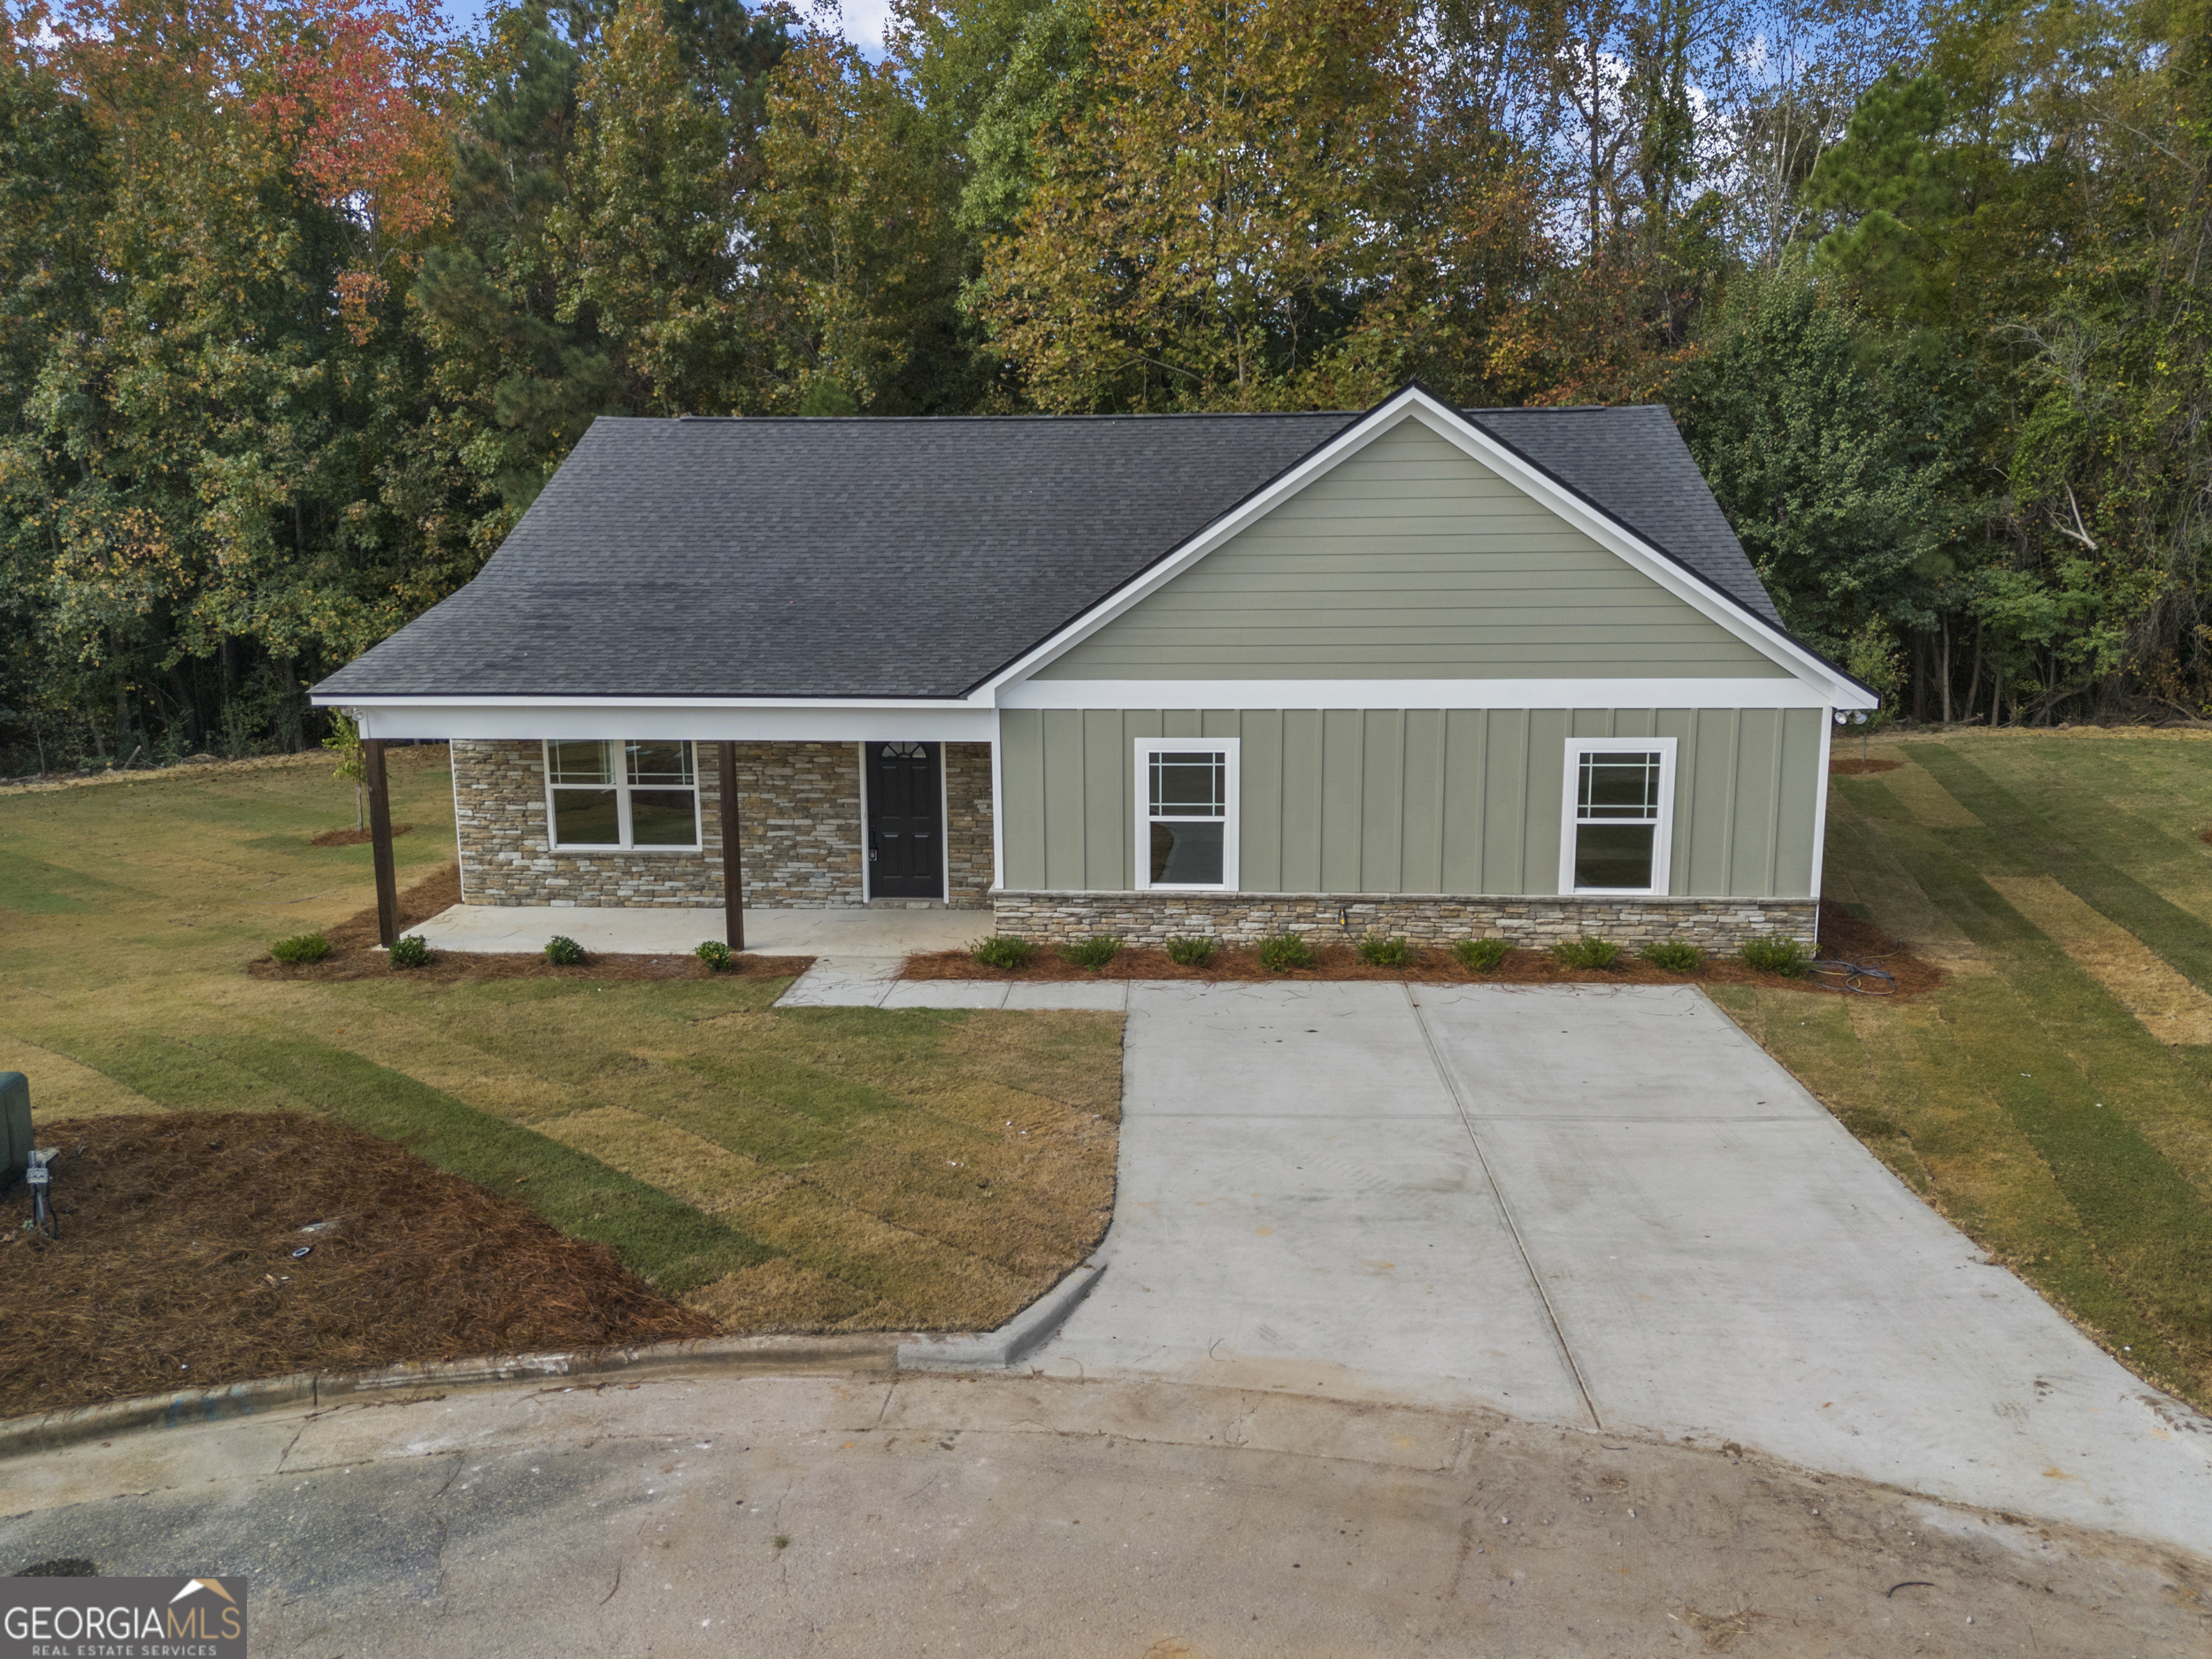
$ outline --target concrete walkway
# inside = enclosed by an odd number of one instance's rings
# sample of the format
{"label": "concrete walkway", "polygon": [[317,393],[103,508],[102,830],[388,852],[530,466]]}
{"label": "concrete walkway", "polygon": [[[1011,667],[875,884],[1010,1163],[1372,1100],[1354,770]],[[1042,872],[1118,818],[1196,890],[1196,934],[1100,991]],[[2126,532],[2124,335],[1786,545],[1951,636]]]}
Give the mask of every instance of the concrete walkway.
{"label": "concrete walkway", "polygon": [[1907,1190],[1694,987],[1411,987],[1375,984],[1200,985],[1139,983],[1130,1000],[1119,1188],[1101,1285],[1031,1363],[1051,1375],[1294,1386],[1318,1394],[1502,1409],[1524,1419],[1755,1448],[1798,1463],[1945,1497],[2201,1548],[2212,1534],[2212,1423],[2136,1379]]}
{"label": "concrete walkway", "polygon": [[905,980],[899,978],[903,958],[822,957],[780,998],[776,1006],[865,1006],[895,1009],[910,1008],[1125,1010],[1133,981],[1013,982],[972,980]]}

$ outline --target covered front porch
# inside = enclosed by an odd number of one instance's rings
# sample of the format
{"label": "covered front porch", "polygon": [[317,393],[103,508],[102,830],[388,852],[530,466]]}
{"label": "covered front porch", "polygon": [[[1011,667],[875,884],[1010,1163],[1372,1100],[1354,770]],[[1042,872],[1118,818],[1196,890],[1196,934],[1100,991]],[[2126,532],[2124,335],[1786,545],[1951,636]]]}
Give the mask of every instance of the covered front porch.
{"label": "covered front porch", "polygon": [[987,931],[996,858],[992,744],[986,719],[842,710],[766,718],[754,711],[609,711],[421,710],[361,710],[381,933],[388,945],[398,933],[382,757],[395,736],[445,740],[450,748],[462,902],[418,928],[434,950],[493,953],[534,951],[560,933],[598,953],[662,955],[720,938],[735,949],[873,958],[958,946]]}

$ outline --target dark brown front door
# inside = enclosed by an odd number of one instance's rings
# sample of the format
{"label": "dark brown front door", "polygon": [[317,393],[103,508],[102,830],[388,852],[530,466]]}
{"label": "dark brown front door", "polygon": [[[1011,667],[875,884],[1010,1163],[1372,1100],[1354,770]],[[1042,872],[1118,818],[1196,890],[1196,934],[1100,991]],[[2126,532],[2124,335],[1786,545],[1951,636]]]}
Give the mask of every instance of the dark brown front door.
{"label": "dark brown front door", "polygon": [[869,895],[874,898],[942,898],[941,792],[939,777],[939,744],[916,742],[872,742],[865,747],[868,799]]}

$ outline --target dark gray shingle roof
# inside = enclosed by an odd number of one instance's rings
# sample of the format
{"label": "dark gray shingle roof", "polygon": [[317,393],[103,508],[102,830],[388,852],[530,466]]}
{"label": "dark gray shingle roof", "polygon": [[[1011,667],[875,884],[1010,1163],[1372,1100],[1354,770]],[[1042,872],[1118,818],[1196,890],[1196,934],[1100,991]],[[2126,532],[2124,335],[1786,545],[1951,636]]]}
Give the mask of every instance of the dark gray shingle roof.
{"label": "dark gray shingle roof", "polygon": [[[1049,418],[596,420],[480,574],[465,588],[315,687],[318,696],[949,696],[963,694],[1146,569],[1360,417],[1334,414]],[[1663,409],[1469,411],[1470,418],[1763,617],[1774,611]]]}

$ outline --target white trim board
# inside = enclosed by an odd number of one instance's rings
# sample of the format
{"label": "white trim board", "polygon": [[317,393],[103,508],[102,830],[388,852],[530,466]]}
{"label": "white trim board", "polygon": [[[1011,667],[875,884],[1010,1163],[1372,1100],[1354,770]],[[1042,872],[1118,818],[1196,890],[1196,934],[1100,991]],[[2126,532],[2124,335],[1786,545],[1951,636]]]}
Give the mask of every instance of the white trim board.
{"label": "white trim board", "polygon": [[1408,387],[1137,578],[977,687],[993,695],[1030,678],[1039,670],[1133,607],[1323,475],[1407,420],[1420,422],[1705,617],[1755,649],[1806,686],[1818,689],[1817,704],[1870,710],[1878,705],[1871,695],[1736,601],[1691,573],[1622,523],[1582,500],[1522,457],[1417,387]]}
{"label": "white trim board", "polygon": [[999,694],[999,708],[1035,710],[1273,709],[1663,710],[1687,709],[1832,708],[1832,694],[1793,676],[1750,678],[1686,678],[1428,680],[1425,679],[1236,680],[1033,680],[1005,687]]}
{"label": "white trim board", "polygon": [[1817,779],[1809,888],[1811,897],[1816,902],[1821,896],[1824,874],[1833,733],[1844,717],[1839,713],[1823,721]]}

